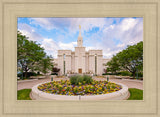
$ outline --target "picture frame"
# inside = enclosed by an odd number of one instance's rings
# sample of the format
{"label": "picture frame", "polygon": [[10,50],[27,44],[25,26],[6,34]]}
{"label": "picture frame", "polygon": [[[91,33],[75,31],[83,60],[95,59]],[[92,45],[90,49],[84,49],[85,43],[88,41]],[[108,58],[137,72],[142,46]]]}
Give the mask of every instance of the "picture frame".
{"label": "picture frame", "polygon": [[[1,34],[0,43],[1,47],[0,51],[1,55],[0,62],[1,65],[0,70],[0,81],[1,85],[0,89],[1,99],[0,114],[2,117],[9,116],[15,117],[19,116],[23,117],[30,116],[43,116],[47,117],[52,116],[94,116],[135,116],[139,117],[148,116],[159,117],[159,106],[160,102],[158,96],[159,98],[159,88],[160,80],[158,80],[159,72],[160,74],[159,65],[160,55],[158,54],[160,41],[158,41],[160,32],[159,30],[160,26],[159,21],[160,17],[159,13],[160,5],[159,7],[160,1],[158,0],[150,1],[152,0],[143,0],[137,1],[131,0],[127,1],[123,0],[116,0],[112,1],[108,0],[98,0],[100,1],[92,0],[81,1],[77,0],[59,0],[61,1],[53,0],[45,0],[47,1],[40,0],[34,1],[20,0],[1,0],[1,6],[0,10],[1,14],[1,27],[0,36]],[[143,82],[144,88],[144,96],[143,100],[125,100],[117,101],[119,100],[93,101],[67,101],[31,100],[33,101],[25,100],[17,100],[17,57],[17,17],[143,17],[144,27],[143,45],[144,51],[144,78]]]}

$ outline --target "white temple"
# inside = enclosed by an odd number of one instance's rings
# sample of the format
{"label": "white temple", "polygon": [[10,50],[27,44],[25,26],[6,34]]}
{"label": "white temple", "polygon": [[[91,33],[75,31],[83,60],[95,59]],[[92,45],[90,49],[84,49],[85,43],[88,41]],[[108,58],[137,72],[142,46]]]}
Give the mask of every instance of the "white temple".
{"label": "white temple", "polygon": [[103,54],[102,50],[92,50],[86,51],[84,46],[83,48],[83,38],[81,34],[81,26],[79,26],[79,34],[77,42],[77,47],[75,47],[75,51],[67,50],[58,50],[58,58],[56,59],[54,59],[54,66],[61,69],[59,75],[72,74],[78,73],[79,74],[91,74],[102,75],[102,74],[104,71],[105,65],[109,60],[110,59],[105,59],[103,58]]}

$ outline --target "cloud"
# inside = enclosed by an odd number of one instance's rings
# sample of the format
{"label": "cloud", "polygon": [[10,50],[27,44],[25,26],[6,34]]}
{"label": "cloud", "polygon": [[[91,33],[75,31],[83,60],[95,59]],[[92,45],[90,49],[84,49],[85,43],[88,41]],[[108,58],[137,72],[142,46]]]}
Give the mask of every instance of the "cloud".
{"label": "cloud", "polygon": [[18,29],[20,32],[30,38],[29,39],[29,40],[36,41],[42,41],[43,39],[43,37],[38,33],[37,33],[35,28],[30,26],[30,25],[23,23],[19,23],[18,25]]}
{"label": "cloud", "polygon": [[[111,53],[109,54],[105,54],[109,56],[110,55],[110,54],[115,55],[115,54],[124,49],[128,46],[126,45],[132,45],[137,43],[141,41],[143,41],[143,18],[135,18],[137,19],[131,18],[125,18],[118,24],[111,25],[103,30],[103,39],[101,45],[103,48],[104,52],[109,53]],[[110,47],[110,51],[106,51],[108,47],[109,49]]]}
{"label": "cloud", "polygon": [[82,31],[82,32],[86,31],[87,32],[91,30],[92,30],[93,27],[99,27],[101,31],[102,28],[103,30],[103,27],[108,25],[112,23],[113,21],[112,19],[100,18],[31,18],[30,23],[38,26],[38,25],[48,30],[56,29],[59,30],[57,29],[65,30],[66,28],[69,29],[70,34],[72,31],[72,34],[77,32],[79,29],[79,25],[81,25]]}
{"label": "cloud", "polygon": [[73,51],[75,46],[77,45],[77,42],[65,43],[59,42],[58,44],[60,48],[60,49],[65,50],[72,50]]}
{"label": "cloud", "polygon": [[[79,29],[79,25],[81,25],[81,29],[83,38],[83,44],[86,48],[86,50],[95,49],[102,49],[103,51],[104,57],[109,58],[127,47],[127,45],[132,45],[138,43],[139,41],[143,41],[143,18],[30,18],[30,24],[18,23],[18,28],[22,33],[27,35],[31,41],[32,40],[40,41],[42,45],[47,53],[52,55],[57,58],[57,50],[60,49],[68,49],[73,51],[75,46],[77,45],[77,37]],[[44,30],[46,30],[46,34],[52,31],[54,35],[47,37],[37,31],[37,28],[41,28]]]}
{"label": "cloud", "polygon": [[41,46],[42,47],[44,48],[46,53],[48,54],[46,55],[51,55],[55,58],[57,58],[57,51],[60,49],[58,44],[54,41],[52,40],[54,39],[43,39]]}
{"label": "cloud", "polygon": [[34,24],[38,26],[38,25],[42,27],[43,28],[47,29],[48,30],[57,29],[61,29],[61,30],[65,28],[63,27],[68,27],[70,23],[70,19],[64,18],[31,18],[31,24]]}
{"label": "cloud", "polygon": [[60,42],[56,43],[57,42],[53,41],[53,39],[44,39],[42,42],[41,48],[42,47],[43,47],[48,55],[51,55],[55,58],[57,58],[58,50],[72,50],[73,51],[75,46],[77,45],[77,42],[65,43]]}

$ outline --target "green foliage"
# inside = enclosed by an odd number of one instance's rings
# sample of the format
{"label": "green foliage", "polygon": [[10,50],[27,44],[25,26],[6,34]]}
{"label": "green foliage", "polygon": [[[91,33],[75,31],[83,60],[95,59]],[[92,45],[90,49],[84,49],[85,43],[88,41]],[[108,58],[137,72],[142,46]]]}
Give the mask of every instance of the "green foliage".
{"label": "green foliage", "polygon": [[58,75],[58,73],[51,73],[51,75]]}
{"label": "green foliage", "polygon": [[132,74],[130,72],[126,71],[121,71],[117,73],[119,74],[117,75],[127,76],[131,76]]}
{"label": "green foliage", "polygon": [[17,100],[31,100],[30,95],[29,97],[31,90],[32,89],[24,89],[17,91]]}
{"label": "green foliage", "polygon": [[138,72],[138,77],[143,77],[143,72]]}
{"label": "green foliage", "polygon": [[85,75],[83,77],[83,81],[84,81],[88,84],[92,83],[93,80],[91,76]]}
{"label": "green foliage", "polygon": [[39,70],[40,71],[45,74],[49,72],[47,71],[51,71],[53,67],[53,63],[51,62],[52,60],[49,56],[45,56],[39,63],[40,63],[38,68]]}
{"label": "green foliage", "polygon": [[76,76],[71,76],[70,79],[71,84],[73,85],[74,84],[75,85],[86,84],[90,84],[94,81],[93,80],[91,76],[84,75],[82,76],[78,75],[74,75]]}
{"label": "green foliage", "polygon": [[[35,72],[29,72],[27,73],[26,78],[28,79],[30,76],[37,76],[38,74],[35,73]],[[19,73],[17,76],[20,77],[22,79],[22,73]],[[23,72],[23,76],[25,76],[25,72]],[[39,75],[40,75],[40,74]],[[24,79],[24,78],[23,79]]]}
{"label": "green foliage", "polygon": [[110,62],[107,63],[108,69],[107,67],[107,71],[109,71],[113,73],[115,73],[120,70],[130,71],[128,72],[132,73],[132,76],[135,77],[136,72],[142,72],[143,70],[143,42],[140,42],[134,45],[130,46],[129,46],[124,50],[118,53],[114,56],[113,57]]}
{"label": "green foliage", "polygon": [[50,69],[51,63],[51,61],[49,57],[45,55],[47,54],[44,52],[44,48],[42,48],[40,44],[38,44],[34,41],[30,41],[27,39],[29,38],[24,35],[22,35],[22,33],[18,31],[17,34],[17,56],[18,70],[22,72],[25,72],[25,77],[27,77],[27,73],[29,70],[32,71],[36,71],[36,70],[44,72],[42,73],[47,73],[47,70]]}
{"label": "green foliage", "polygon": [[113,73],[107,72],[109,73],[104,73],[101,75],[117,75],[119,73]]}
{"label": "green foliage", "polygon": [[128,99],[129,100],[143,100],[143,90],[133,88],[129,88],[130,96]]}
{"label": "green foliage", "polygon": [[76,76],[71,76],[70,79],[71,84],[73,85],[74,84],[79,84],[77,82],[79,81],[77,80],[79,76],[74,75]]}
{"label": "green foliage", "polygon": [[111,62],[110,60],[107,64],[108,68],[107,67],[107,72],[111,72],[115,74],[118,73],[116,72],[120,70],[120,68],[119,61],[117,56],[113,56],[111,60]]}

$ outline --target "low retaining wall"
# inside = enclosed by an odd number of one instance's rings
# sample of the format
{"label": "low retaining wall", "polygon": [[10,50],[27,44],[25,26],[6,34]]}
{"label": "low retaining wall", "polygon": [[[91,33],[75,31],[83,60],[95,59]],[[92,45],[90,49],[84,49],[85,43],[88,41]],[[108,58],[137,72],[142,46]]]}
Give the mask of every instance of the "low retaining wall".
{"label": "low retaining wall", "polygon": [[88,95],[80,96],[82,95],[76,96],[60,95],[51,94],[47,93],[44,92],[39,90],[37,87],[42,84],[45,84],[43,83],[39,84],[33,87],[32,88],[31,97],[36,100],[122,100],[127,98],[128,96],[128,87],[120,83],[116,83],[116,82],[114,83],[118,84],[122,86],[122,89],[118,91],[111,93],[99,95]]}

